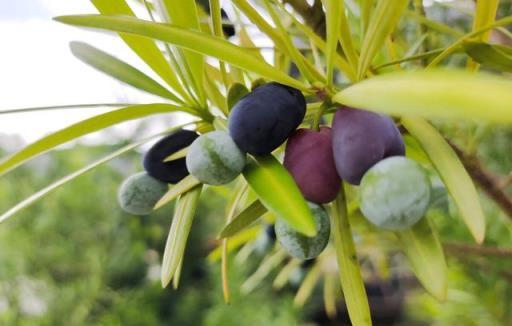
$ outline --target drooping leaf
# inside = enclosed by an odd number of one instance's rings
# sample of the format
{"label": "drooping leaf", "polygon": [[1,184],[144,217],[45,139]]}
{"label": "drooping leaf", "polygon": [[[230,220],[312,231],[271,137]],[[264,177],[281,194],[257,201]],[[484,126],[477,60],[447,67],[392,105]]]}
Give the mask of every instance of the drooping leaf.
{"label": "drooping leaf", "polygon": [[310,270],[302,282],[298,290],[294,299],[294,305],[298,307],[303,307],[306,302],[311,296],[316,285],[320,279],[321,273],[321,269],[319,264],[315,264]]}
{"label": "drooping leaf", "polygon": [[512,123],[512,91],[512,81],[497,76],[493,76],[481,73],[477,74],[464,71],[436,70],[400,72],[386,74],[366,80],[345,89],[334,96],[333,101],[342,104],[358,108],[395,115],[401,115],[416,116],[428,118],[477,119],[485,121],[500,123]]}
{"label": "drooping leaf", "polygon": [[358,79],[362,79],[370,66],[375,56],[384,43],[386,39],[392,32],[398,23],[402,15],[408,4],[408,0],[396,0],[392,1],[384,0],[379,0],[377,6],[373,12],[371,21],[370,22],[362,45],[360,59],[358,69]]}
{"label": "drooping leaf", "polygon": [[[252,240],[256,239],[261,230],[261,226],[253,226],[255,227],[248,228],[243,230],[231,237],[228,243],[228,253],[233,251]],[[218,261],[221,257],[223,248],[222,244],[216,248],[206,257],[211,263]]]}
{"label": "drooping leaf", "polygon": [[371,325],[372,323],[368,300],[359,264],[347,211],[344,191],[342,186],[340,193],[332,205],[332,225],[337,261],[338,263],[339,275],[344,296],[350,318],[353,325]]}
{"label": "drooping leaf", "polygon": [[266,155],[250,159],[243,172],[245,178],[250,186],[257,195],[263,205],[271,212],[280,218],[284,219],[289,225],[305,235],[312,236],[316,235],[316,226],[311,212],[305,200],[292,177],[288,172],[274,156],[270,155]]}
{"label": "drooping leaf", "polygon": [[189,175],[183,179],[179,182],[171,187],[167,193],[155,204],[154,208],[155,210],[159,209],[180,196],[181,195],[189,191],[193,188],[199,185],[201,182],[192,175]]}
{"label": "drooping leaf", "polygon": [[287,256],[287,253],[283,250],[279,250],[264,258],[262,262],[259,266],[257,270],[243,283],[240,289],[243,294],[247,294],[251,292],[275,269],[280,265]]}
{"label": "drooping leaf", "polygon": [[403,117],[402,124],[421,145],[441,177],[457,206],[463,219],[477,242],[482,243],[485,236],[485,217],[480,203],[478,194],[470,177],[457,155],[451,147],[435,128],[426,121],[418,118]]}
{"label": "drooping leaf", "polygon": [[135,105],[98,115],[74,124],[42,138],[10,156],[0,162],[0,175],[1,175],[13,169],[28,160],[46,152],[60,145],[77,138],[114,125],[119,123],[152,115],[180,111],[181,111],[195,114],[189,109],[168,104],[146,104],[144,105]]}
{"label": "drooping leaf", "polygon": [[249,226],[260,217],[267,212],[267,208],[258,200],[256,200],[249,205],[236,216],[223,228],[218,237],[219,238],[223,238],[230,237]]}
{"label": "drooping leaf", "polygon": [[[176,77],[169,64],[160,50],[154,42],[146,38],[130,34],[120,33],[119,35],[128,46],[150,67],[170,86],[186,99],[189,99],[189,97]],[[128,5],[125,0],[90,0],[102,15],[120,15],[130,17],[135,17],[135,15]]]}
{"label": "drooping leaf", "polygon": [[483,65],[500,71],[507,72],[512,72],[512,48],[498,45],[492,45],[487,43],[477,42],[465,42],[463,46],[466,53],[474,60],[478,63]]}
{"label": "drooping leaf", "polygon": [[70,47],[72,52],[77,58],[104,73],[111,76],[116,79],[128,84],[136,88],[174,101],[178,104],[183,102],[174,94],[162,86],[157,82],[136,68],[120,60],[113,56],[94,47],[82,42],[71,42]]}
{"label": "drooping leaf", "polygon": [[284,287],[289,280],[292,273],[298,268],[300,268],[302,261],[298,259],[294,258],[293,258],[282,268],[276,277],[273,283],[273,288],[277,290],[279,290]]}
{"label": "drooping leaf", "polygon": [[190,124],[183,124],[161,133],[159,133],[123,147],[108,155],[64,177],[49,185],[25,199],[14,206],[0,216],[0,224],[11,217],[21,210],[36,202],[60,187],[82,175],[111,160],[155,138],[184,127]]}
{"label": "drooping leaf", "polygon": [[[201,31],[196,4],[196,0],[159,0],[165,9],[167,21],[176,26],[192,30]],[[204,57],[199,53],[191,51],[183,50],[184,64],[189,73],[189,78],[193,83],[193,88],[200,98],[203,104],[205,100],[205,96],[203,88],[204,70]]]}
{"label": "drooping leaf", "polygon": [[21,113],[42,111],[59,110],[73,109],[94,108],[117,108],[131,105],[135,105],[135,103],[90,103],[86,104],[80,104],[58,105],[50,106],[30,107],[18,108],[14,109],[0,110],[0,115],[7,114],[14,114]]}
{"label": "drooping leaf", "polygon": [[221,39],[199,32],[185,29],[174,26],[149,22],[128,17],[113,17],[97,15],[80,15],[78,16],[63,16],[55,18],[55,20],[72,25],[97,28],[119,32],[129,33],[156,39],[174,44],[174,45],[217,58],[231,64],[256,73],[266,78],[300,89],[304,91],[309,91],[307,86],[271,66],[267,63],[257,58],[248,51]]}
{"label": "drooping leaf", "polygon": [[410,229],[400,232],[396,232],[402,248],[408,258],[413,271],[426,290],[439,300],[445,300],[447,292],[447,268],[443,250],[437,234],[429,222],[428,218],[424,218]]}
{"label": "drooping leaf", "polygon": [[202,185],[199,185],[180,196],[176,203],[174,215],[169,233],[167,239],[162,263],[161,278],[162,287],[166,287],[175,275],[177,269],[183,257],[187,241],[200,197],[202,189]]}

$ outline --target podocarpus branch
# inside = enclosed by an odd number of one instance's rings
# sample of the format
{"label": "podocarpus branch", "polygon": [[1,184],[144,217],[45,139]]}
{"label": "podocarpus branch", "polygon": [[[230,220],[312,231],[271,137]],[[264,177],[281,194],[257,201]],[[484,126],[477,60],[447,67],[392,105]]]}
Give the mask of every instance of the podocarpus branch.
{"label": "podocarpus branch", "polygon": [[[487,171],[477,157],[467,154],[453,143],[448,141],[457,154],[471,177],[493,201],[495,201],[511,220],[512,218],[512,199],[504,190],[498,177]],[[297,13],[301,15],[306,23],[321,37],[325,38],[325,16],[319,0],[315,0],[314,6],[309,6],[305,0],[281,0],[285,3],[289,4]]]}

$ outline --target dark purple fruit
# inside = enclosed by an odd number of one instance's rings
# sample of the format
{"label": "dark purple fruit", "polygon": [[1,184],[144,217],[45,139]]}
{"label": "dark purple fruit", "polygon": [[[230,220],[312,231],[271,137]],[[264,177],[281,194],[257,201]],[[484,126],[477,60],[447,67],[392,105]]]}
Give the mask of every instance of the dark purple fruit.
{"label": "dark purple fruit", "polygon": [[258,87],[241,99],[232,109],[228,122],[229,131],[231,136],[240,149],[248,153],[255,155],[262,155],[269,154],[283,143],[289,136],[300,124],[304,117],[306,109],[306,104],[305,99],[301,92],[297,89],[276,83],[269,83]]}
{"label": "dark purple fruit", "polygon": [[339,176],[344,180],[354,185],[359,185],[364,174],[374,165],[383,159],[392,156],[401,156],[405,155],[405,148],[401,134],[391,118],[387,116],[363,110],[343,107],[336,112],[333,122],[333,126],[332,143],[335,163]]}
{"label": "dark purple fruit", "polygon": [[185,158],[182,158],[168,162],[164,162],[165,159],[172,154],[190,145],[199,136],[196,132],[187,130],[180,130],[163,138],[152,146],[150,150],[146,154],[143,161],[144,168],[148,174],[154,178],[163,182],[175,184],[180,181],[187,176],[188,176],[189,172],[186,167]]}
{"label": "dark purple fruit", "polygon": [[302,193],[307,200],[318,204],[327,203],[333,201],[339,192],[341,180],[337,173],[332,150],[331,128],[326,127],[322,127],[319,132],[308,129],[299,129],[292,134],[287,143],[284,160],[284,165],[293,177]]}

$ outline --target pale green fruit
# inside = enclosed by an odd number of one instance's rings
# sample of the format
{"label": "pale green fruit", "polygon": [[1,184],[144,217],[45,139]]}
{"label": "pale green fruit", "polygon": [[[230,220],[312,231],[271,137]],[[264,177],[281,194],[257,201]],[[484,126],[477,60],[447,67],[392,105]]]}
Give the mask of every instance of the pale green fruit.
{"label": "pale green fruit", "polygon": [[167,184],[155,179],[144,172],[141,172],[128,177],[121,185],[118,191],[118,201],[121,208],[127,213],[135,215],[147,215],[151,213],[155,204],[159,201],[168,190],[168,186]]}
{"label": "pale green fruit", "polygon": [[390,230],[402,230],[410,227],[419,221],[425,214],[429,206],[431,193],[431,185],[426,171],[416,162],[406,158],[397,156],[385,159],[376,164],[364,175],[360,187],[360,207],[363,214],[369,221],[378,227]]}
{"label": "pale green fruit", "polygon": [[281,219],[277,219],[275,226],[275,230],[277,238],[281,245],[290,255],[299,259],[306,260],[317,257],[324,249],[329,242],[330,232],[330,221],[328,215],[323,206],[308,202],[308,205],[312,212],[314,217],[317,233],[317,235],[313,237],[308,237],[298,232]]}
{"label": "pale green fruit", "polygon": [[237,177],[242,171],[246,162],[246,155],[237,146],[227,132],[221,131],[215,131],[203,135],[196,139],[190,146],[186,159],[187,168],[191,174],[203,183],[213,185],[220,185],[228,183]]}

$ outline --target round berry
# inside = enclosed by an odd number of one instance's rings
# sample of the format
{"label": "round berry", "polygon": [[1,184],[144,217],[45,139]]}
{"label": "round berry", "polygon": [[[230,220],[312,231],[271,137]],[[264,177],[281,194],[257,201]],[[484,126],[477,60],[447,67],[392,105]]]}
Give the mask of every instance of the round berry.
{"label": "round berry", "polygon": [[168,185],[150,176],[146,172],[141,172],[128,177],[121,185],[118,191],[118,202],[123,211],[135,215],[147,215],[151,213],[155,204],[159,201],[168,190]]}

